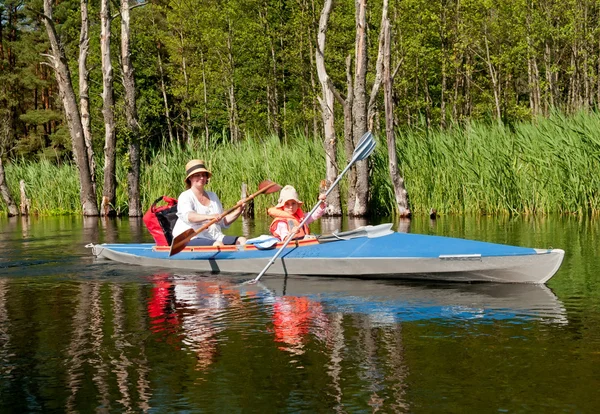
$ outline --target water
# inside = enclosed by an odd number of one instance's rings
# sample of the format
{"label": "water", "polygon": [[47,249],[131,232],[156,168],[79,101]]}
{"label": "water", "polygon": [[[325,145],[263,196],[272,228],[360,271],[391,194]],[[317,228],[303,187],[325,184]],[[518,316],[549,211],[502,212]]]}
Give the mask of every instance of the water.
{"label": "water", "polygon": [[[260,284],[239,286],[248,277],[240,275],[219,276],[94,261],[86,243],[151,241],[140,220],[105,220],[63,217],[59,218],[0,219],[0,412],[412,412],[559,412],[596,413],[600,408],[600,305],[599,222],[572,218],[517,218],[455,217],[395,223],[396,230],[461,237],[533,247],[558,247],[567,251],[562,267],[547,286],[479,284],[446,284],[369,281],[348,279],[263,277]],[[316,231],[352,228],[365,222],[324,220]],[[265,232],[268,222],[238,222],[232,232]]]}

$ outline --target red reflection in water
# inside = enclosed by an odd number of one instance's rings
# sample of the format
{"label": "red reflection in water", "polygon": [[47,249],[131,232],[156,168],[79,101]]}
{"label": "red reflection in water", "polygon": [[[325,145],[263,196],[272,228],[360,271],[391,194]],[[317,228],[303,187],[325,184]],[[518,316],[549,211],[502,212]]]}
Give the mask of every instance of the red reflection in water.
{"label": "red reflection in water", "polygon": [[319,302],[311,300],[306,297],[283,296],[278,298],[273,306],[274,341],[288,345],[278,348],[299,354],[304,353],[304,340],[310,329],[317,321],[323,321],[325,317],[322,306]]}
{"label": "red reflection in water", "polygon": [[151,320],[151,331],[154,333],[175,333],[178,329],[180,322],[179,318],[176,312],[175,305],[174,285],[168,274],[158,274],[153,276],[154,287],[151,290],[151,295],[147,306],[148,310],[148,314]]}

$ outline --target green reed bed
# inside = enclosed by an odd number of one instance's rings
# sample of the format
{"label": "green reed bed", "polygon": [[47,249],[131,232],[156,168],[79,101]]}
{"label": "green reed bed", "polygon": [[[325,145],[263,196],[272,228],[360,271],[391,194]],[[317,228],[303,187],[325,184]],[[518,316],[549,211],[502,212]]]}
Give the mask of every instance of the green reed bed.
{"label": "green reed bed", "polygon": [[[600,210],[600,114],[581,113],[568,117],[557,113],[546,119],[508,126],[475,122],[442,131],[416,127],[397,130],[397,151],[400,167],[410,199],[410,206],[414,214],[424,214],[434,207],[440,213],[515,214],[552,213],[597,214]],[[222,137],[215,137],[207,144],[201,138],[185,145],[174,144],[150,154],[148,163],[142,167],[140,191],[144,210],[161,194],[176,197],[184,190],[184,166],[191,158],[205,159],[213,175],[208,187],[219,195],[225,208],[232,206],[240,199],[242,182],[248,184],[248,194],[255,193],[261,180],[270,179],[282,185],[295,185],[308,211],[316,202],[319,183],[325,176],[324,156],[322,142],[297,134],[284,144],[276,137],[247,137],[240,143],[223,143]],[[13,197],[19,202],[19,180],[25,180],[33,212],[39,214],[80,213],[77,171],[73,165],[55,165],[46,160],[37,162],[15,161],[5,163],[7,179]],[[370,212],[376,216],[394,215],[394,195],[388,172],[387,150],[384,136],[379,136],[377,149],[368,160],[371,167]],[[118,184],[116,210],[120,213],[127,213],[127,182],[125,168],[119,164],[117,171]],[[256,215],[264,215],[268,207],[276,203],[278,193],[258,196],[255,200]],[[341,171],[347,164],[340,141],[338,165]],[[99,199],[101,194],[102,172],[99,168],[97,177]],[[340,183],[344,201],[346,192],[346,179]],[[0,212],[6,213],[6,206],[0,200]]]}
{"label": "green reed bed", "polygon": [[600,138],[600,117],[597,113],[588,114],[580,113],[569,118],[556,113],[547,119],[539,119],[534,123],[521,123],[510,127],[494,124],[472,123],[465,127],[433,132],[417,128],[399,132],[397,146],[399,161],[406,180],[413,210],[417,212],[433,207],[442,212],[472,212],[489,214],[504,213],[562,213],[595,214],[599,213],[600,191]]}

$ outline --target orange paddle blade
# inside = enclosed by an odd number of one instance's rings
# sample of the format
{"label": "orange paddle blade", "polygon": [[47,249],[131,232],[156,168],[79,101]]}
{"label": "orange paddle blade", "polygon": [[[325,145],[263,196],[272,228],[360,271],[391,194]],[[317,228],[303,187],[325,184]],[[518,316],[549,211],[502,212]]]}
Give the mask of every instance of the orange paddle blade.
{"label": "orange paddle blade", "polygon": [[266,194],[268,194],[281,190],[282,187],[276,183],[269,180],[264,180],[259,184],[258,188],[259,192]]}

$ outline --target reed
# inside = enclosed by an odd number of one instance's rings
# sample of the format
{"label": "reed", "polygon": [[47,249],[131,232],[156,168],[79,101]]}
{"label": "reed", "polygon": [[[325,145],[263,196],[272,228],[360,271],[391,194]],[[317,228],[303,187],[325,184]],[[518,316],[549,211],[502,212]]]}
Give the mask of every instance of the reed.
{"label": "reed", "polygon": [[[569,117],[559,113],[527,123],[500,126],[496,123],[472,122],[463,126],[455,125],[446,130],[434,130],[419,126],[397,130],[397,154],[414,214],[424,214],[432,207],[442,214],[462,213],[491,214],[534,214],[565,213],[583,215],[594,215],[600,212],[600,125],[600,114],[582,112]],[[282,185],[293,184],[309,208],[316,203],[319,183],[325,176],[324,156],[321,141],[308,138],[298,133],[283,143],[275,136],[260,137],[248,136],[239,143],[226,143],[225,137],[213,136],[207,144],[202,138],[183,145],[174,143],[153,152],[142,169],[140,193],[144,210],[161,194],[176,197],[184,190],[184,166],[191,159],[205,159],[213,174],[209,187],[219,195],[226,209],[241,199],[241,183],[247,183],[249,193],[255,192],[261,180],[270,179]],[[25,179],[34,214],[81,213],[77,173],[73,165],[55,165],[45,160],[37,162],[14,160],[5,164],[8,184],[13,197],[19,198],[19,180]],[[370,212],[376,216],[389,216],[395,213],[394,195],[389,176],[385,137],[378,136],[379,145],[368,161],[371,166]],[[127,213],[127,183],[125,167],[119,166],[117,170],[118,185],[116,211]],[[256,215],[265,215],[267,208],[275,203],[278,193],[255,198]],[[338,165],[341,169],[347,164],[340,144]],[[340,184],[344,200],[347,186],[343,179]],[[6,215],[6,206],[0,200],[0,210]],[[101,188],[102,174],[100,169],[97,181]]]}

